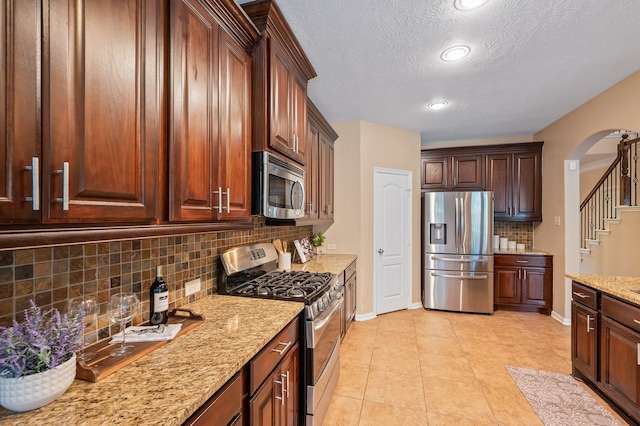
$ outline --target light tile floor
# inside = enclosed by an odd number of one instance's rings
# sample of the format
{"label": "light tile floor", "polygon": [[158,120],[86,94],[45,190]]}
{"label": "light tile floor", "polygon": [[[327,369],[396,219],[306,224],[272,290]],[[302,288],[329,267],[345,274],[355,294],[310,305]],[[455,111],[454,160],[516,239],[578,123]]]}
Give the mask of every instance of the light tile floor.
{"label": "light tile floor", "polygon": [[[353,322],[341,345],[340,378],[326,417],[323,426],[408,425],[543,425],[504,367],[511,366],[549,371],[567,374],[571,374],[570,341],[570,327],[564,326],[548,316],[526,313],[499,311],[490,316],[414,309],[388,313],[369,321]],[[624,423],[607,405],[603,404],[617,418]]]}

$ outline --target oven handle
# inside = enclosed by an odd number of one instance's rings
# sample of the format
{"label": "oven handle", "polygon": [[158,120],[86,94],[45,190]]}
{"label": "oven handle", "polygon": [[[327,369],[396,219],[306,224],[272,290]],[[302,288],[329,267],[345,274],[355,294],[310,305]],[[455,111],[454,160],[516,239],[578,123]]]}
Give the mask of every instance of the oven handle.
{"label": "oven handle", "polygon": [[317,320],[318,321],[314,321],[314,330],[316,331],[324,327],[327,322],[333,317],[333,315],[341,309],[343,305],[343,299],[340,299],[338,303],[334,305],[334,306],[330,311],[323,313],[322,318]]}

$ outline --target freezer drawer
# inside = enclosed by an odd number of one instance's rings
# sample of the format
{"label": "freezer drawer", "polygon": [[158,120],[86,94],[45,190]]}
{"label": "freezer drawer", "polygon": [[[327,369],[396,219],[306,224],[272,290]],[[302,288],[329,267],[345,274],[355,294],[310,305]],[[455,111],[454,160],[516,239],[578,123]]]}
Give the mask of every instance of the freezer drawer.
{"label": "freezer drawer", "polygon": [[422,303],[425,309],[429,309],[489,314],[493,313],[493,272],[465,272],[423,269]]}
{"label": "freezer drawer", "polygon": [[449,254],[427,253],[423,253],[423,269],[434,270],[441,270],[465,272],[493,272],[494,259],[492,255],[467,255]]}

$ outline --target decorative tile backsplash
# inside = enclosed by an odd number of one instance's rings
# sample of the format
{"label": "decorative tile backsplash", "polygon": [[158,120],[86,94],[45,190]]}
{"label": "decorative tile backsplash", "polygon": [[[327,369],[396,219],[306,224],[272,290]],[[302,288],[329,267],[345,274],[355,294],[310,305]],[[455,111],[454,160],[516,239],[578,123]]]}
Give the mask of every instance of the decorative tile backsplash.
{"label": "decorative tile backsplash", "polygon": [[[293,247],[293,240],[305,237],[309,238],[313,231],[312,226],[266,226],[262,216],[253,216],[254,229],[139,239],[9,251],[0,251],[0,325],[9,326],[14,318],[21,319],[23,310],[28,307],[31,299],[46,310],[52,307],[64,310],[67,299],[81,295],[94,295],[100,305],[100,315],[96,325],[85,333],[90,340],[104,339],[119,331],[118,326],[110,323],[106,315],[106,305],[111,295],[123,291],[135,291],[142,302],[141,312],[134,321],[135,325],[149,319],[149,288],[155,278],[156,265],[162,265],[164,280],[169,284],[170,298],[170,310],[217,292],[217,284],[221,267],[218,255],[235,246],[270,241],[276,238],[286,241]],[[187,297],[184,294],[184,283],[201,277],[201,291]]]}
{"label": "decorative tile backsplash", "polygon": [[533,237],[534,231],[533,226],[533,222],[496,222],[494,224],[494,234],[501,237],[505,237],[512,241],[517,241],[515,242],[525,244],[527,250],[533,249]]}

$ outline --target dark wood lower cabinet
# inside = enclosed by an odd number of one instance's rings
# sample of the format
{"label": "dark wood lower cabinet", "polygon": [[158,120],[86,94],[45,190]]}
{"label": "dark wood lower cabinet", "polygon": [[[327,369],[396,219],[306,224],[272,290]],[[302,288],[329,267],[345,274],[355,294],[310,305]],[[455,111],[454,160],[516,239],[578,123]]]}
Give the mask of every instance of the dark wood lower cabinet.
{"label": "dark wood lower cabinet", "polygon": [[494,308],[499,309],[538,312],[549,316],[552,308],[553,272],[552,267],[553,257],[536,255],[494,255]]}
{"label": "dark wood lower cabinet", "polygon": [[640,424],[640,307],[584,286],[574,281],[572,291],[573,296],[572,307],[572,367],[573,375],[581,379],[601,393],[631,424]]}
{"label": "dark wood lower cabinet", "polygon": [[574,301],[572,304],[572,339],[571,344],[572,358],[572,362],[574,373],[578,370],[585,376],[594,382],[597,381],[597,358],[598,340],[597,336],[598,332],[598,316],[597,312]]}
{"label": "dark wood lower cabinet", "polygon": [[238,426],[243,424],[244,399],[246,399],[246,373],[244,367],[221,389],[191,416],[183,425],[186,426],[208,426],[213,425]]}

